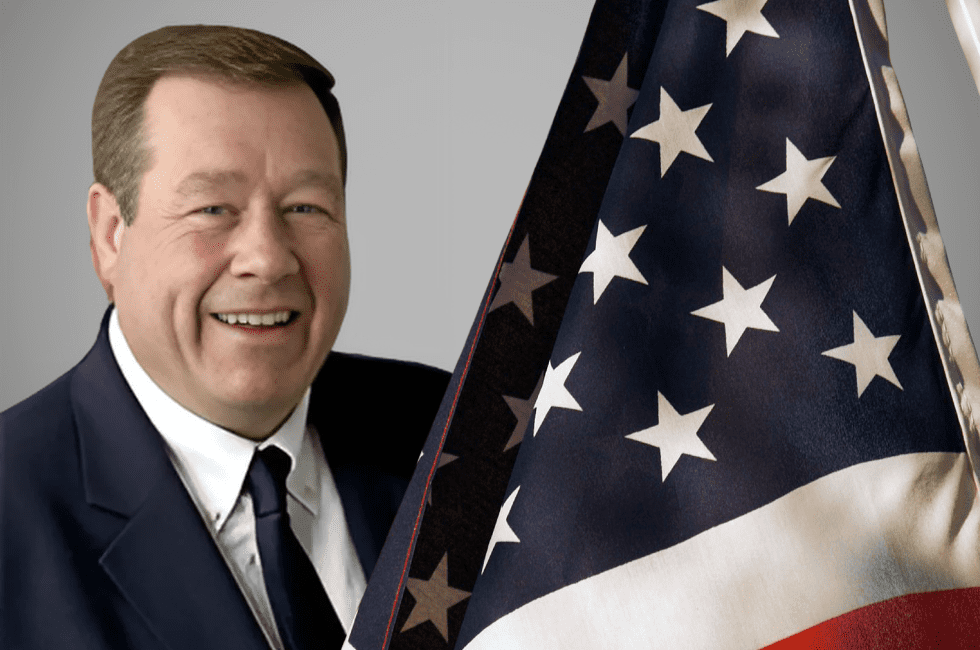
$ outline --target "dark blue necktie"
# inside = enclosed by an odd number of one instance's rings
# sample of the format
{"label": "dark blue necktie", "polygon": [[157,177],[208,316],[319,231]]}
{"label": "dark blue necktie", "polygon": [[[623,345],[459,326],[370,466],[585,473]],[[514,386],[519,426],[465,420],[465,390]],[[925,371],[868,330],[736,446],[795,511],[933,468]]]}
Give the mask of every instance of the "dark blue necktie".
{"label": "dark blue necktie", "polygon": [[291,529],[286,504],[286,478],[290,469],[290,460],[287,454],[274,446],[256,452],[249,469],[248,482],[253,501],[258,546],[266,589],[282,641],[287,650],[339,649],[344,642],[345,634],[311,562]]}

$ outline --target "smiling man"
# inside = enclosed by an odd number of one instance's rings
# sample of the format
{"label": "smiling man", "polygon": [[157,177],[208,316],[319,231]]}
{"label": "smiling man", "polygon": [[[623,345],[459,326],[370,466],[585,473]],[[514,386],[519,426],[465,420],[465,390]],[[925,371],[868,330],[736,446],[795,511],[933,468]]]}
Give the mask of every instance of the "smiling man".
{"label": "smiling man", "polygon": [[302,50],[282,40],[253,30],[208,26],[166,27],[138,38],[115,57],[105,74],[93,107],[94,181],[87,202],[93,264],[111,302],[93,349],[77,366],[43,390],[0,415],[0,646],[7,648],[340,648],[448,381],[447,373],[420,365],[331,352],[346,311],[351,276],[345,205],[346,145],[331,74]]}

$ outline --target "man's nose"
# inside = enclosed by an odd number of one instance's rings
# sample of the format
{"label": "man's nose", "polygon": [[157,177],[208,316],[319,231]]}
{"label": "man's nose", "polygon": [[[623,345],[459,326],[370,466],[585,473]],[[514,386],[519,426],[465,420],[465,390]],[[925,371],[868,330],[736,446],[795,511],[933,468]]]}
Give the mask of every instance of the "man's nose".
{"label": "man's nose", "polygon": [[232,243],[233,255],[230,267],[232,274],[242,277],[253,276],[268,284],[273,284],[285,277],[298,272],[301,266],[294,252],[295,241],[286,221],[270,207],[251,211],[240,221]]}

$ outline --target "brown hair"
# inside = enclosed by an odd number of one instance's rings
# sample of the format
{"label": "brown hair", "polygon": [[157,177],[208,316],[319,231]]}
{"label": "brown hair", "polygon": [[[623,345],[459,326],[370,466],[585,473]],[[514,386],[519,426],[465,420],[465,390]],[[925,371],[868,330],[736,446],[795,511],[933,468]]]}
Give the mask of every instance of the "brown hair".
{"label": "brown hair", "polygon": [[345,136],[338,102],[331,92],[335,80],[329,71],[303,50],[279,38],[255,30],[228,26],[185,25],[164,27],[139,37],[123,48],[114,58],[106,70],[96,95],[92,115],[92,145],[94,178],[116,196],[124,223],[131,224],[136,214],[140,182],[150,163],[149,152],[145,144],[144,121],[145,101],[156,81],[166,74],[201,74],[236,83],[253,83],[272,87],[304,82],[315,92],[332,125],[339,144],[342,177],[346,183],[347,159]]}

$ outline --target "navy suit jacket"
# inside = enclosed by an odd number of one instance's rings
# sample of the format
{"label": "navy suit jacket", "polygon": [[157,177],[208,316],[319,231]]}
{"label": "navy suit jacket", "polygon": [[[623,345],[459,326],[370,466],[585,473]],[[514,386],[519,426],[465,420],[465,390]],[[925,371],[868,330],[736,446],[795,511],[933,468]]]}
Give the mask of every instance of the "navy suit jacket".
{"label": "navy suit jacket", "polygon": [[[167,455],[164,441],[144,413],[119,370],[108,341],[108,310],[93,348],[78,365],[32,397],[0,414],[0,647],[9,650],[51,648],[199,649],[212,648],[258,649],[268,647],[253,614]],[[349,529],[366,575],[371,573],[448,382],[448,373],[422,365],[332,352],[313,385],[308,418],[318,431],[343,504]]]}

